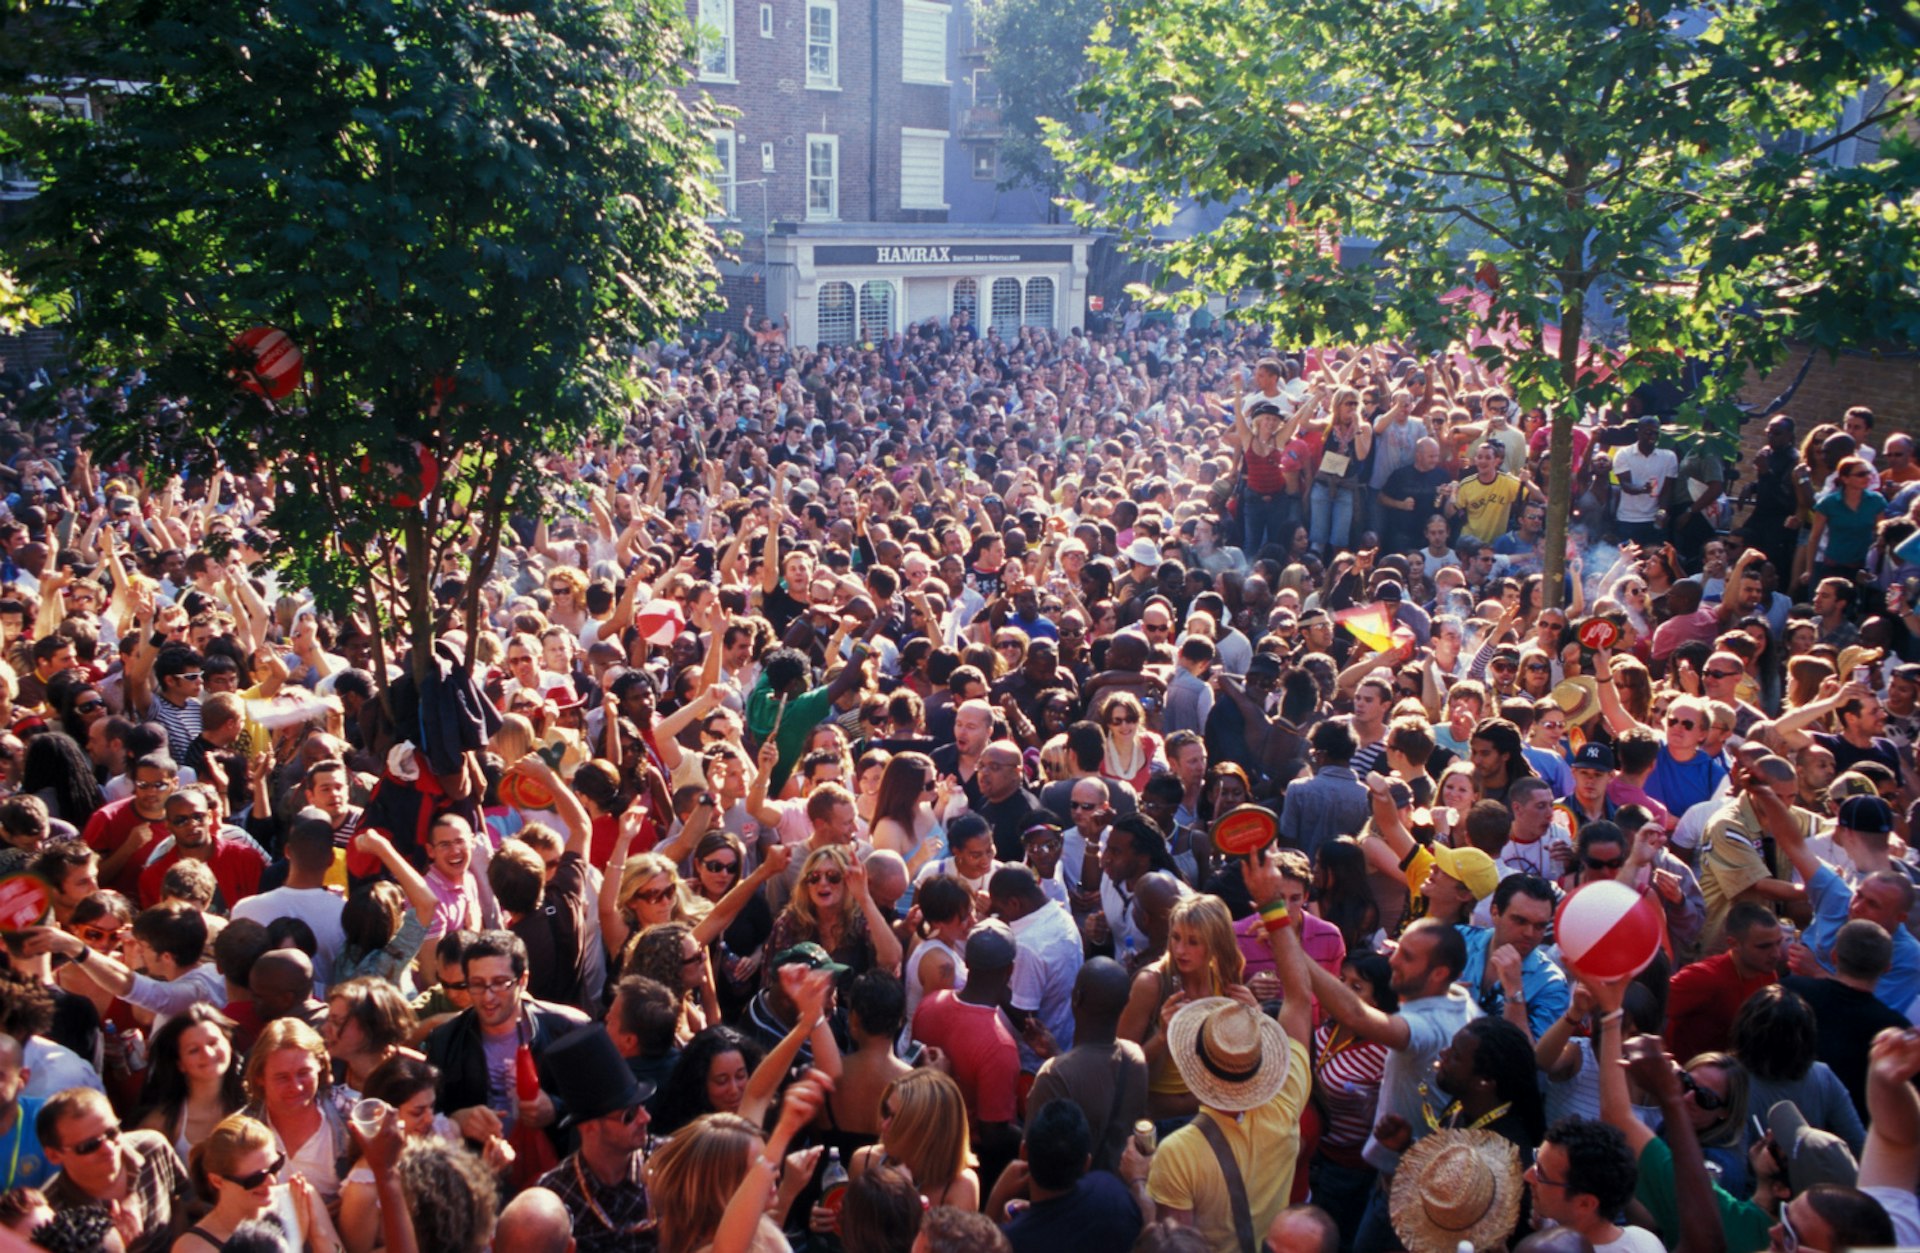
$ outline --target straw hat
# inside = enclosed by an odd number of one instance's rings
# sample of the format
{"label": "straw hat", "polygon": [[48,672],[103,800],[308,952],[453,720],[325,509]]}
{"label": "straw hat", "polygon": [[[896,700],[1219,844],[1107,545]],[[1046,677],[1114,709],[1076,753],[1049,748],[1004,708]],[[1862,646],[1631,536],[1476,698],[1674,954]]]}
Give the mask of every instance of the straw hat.
{"label": "straw hat", "polygon": [[1272,1100],[1286,1082],[1292,1053],[1287,1036],[1274,1019],[1229,997],[1207,997],[1182,1006],[1167,1027],[1167,1047],[1184,1082],[1201,1104],[1227,1113],[1257,1108]]}
{"label": "straw hat", "polygon": [[1390,1221],[1410,1253],[1454,1253],[1463,1241],[1476,1250],[1503,1247],[1518,1222],[1523,1172],[1514,1143],[1490,1131],[1444,1129],[1430,1133],[1406,1151],[1394,1176],[1390,1197]]}
{"label": "straw hat", "polygon": [[1577,676],[1563,681],[1551,688],[1549,696],[1562,710],[1570,727],[1583,726],[1601,713],[1597,680],[1586,676]]}

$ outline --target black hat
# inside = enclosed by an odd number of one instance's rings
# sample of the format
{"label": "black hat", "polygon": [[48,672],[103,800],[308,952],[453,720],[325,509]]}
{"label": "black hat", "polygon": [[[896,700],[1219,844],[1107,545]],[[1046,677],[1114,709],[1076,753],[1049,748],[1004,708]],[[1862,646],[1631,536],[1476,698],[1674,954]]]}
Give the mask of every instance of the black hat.
{"label": "black hat", "polygon": [[1878,795],[1857,795],[1849,797],[1840,805],[1836,817],[1838,826],[1869,835],[1890,834],[1894,828],[1892,808]]}
{"label": "black hat", "polygon": [[550,1072],[560,1090],[556,1093],[566,1110],[561,1126],[573,1126],[641,1105],[653,1095],[655,1085],[637,1080],[603,1024],[595,1023],[573,1031],[545,1050]]}
{"label": "black hat", "polygon": [[1376,592],[1376,599],[1385,602],[1402,602],[1404,595],[1404,589],[1399,582],[1392,580],[1385,580],[1379,586]]}
{"label": "black hat", "polygon": [[1588,742],[1575,752],[1570,762],[1571,768],[1607,771],[1613,771],[1616,767],[1614,754],[1610,746],[1596,742]]}

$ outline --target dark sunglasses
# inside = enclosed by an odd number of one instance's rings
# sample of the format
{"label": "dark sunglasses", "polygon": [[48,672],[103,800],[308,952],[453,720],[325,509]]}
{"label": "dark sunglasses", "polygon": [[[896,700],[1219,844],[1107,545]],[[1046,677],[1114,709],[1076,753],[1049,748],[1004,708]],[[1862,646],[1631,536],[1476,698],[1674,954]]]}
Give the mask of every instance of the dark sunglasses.
{"label": "dark sunglasses", "polygon": [[105,700],[95,699],[78,703],[73,708],[75,713],[84,715],[106,708]]}
{"label": "dark sunglasses", "polygon": [[1692,1094],[1695,1103],[1703,1112],[1713,1112],[1726,1108],[1727,1098],[1702,1085],[1688,1072],[1683,1071],[1680,1077],[1680,1083],[1684,1090]]}
{"label": "dark sunglasses", "polygon": [[1743,672],[1736,670],[1724,670],[1706,669],[1701,672],[1704,677],[1711,679],[1718,680],[1736,677]]}
{"label": "dark sunglasses", "polygon": [[1669,727],[1676,726],[1690,730],[1698,729],[1695,721],[1689,718],[1669,717],[1665,720]]}
{"label": "dark sunglasses", "polygon": [[119,1141],[123,1129],[116,1125],[107,1128],[97,1135],[76,1143],[66,1152],[80,1156],[89,1156],[99,1151],[107,1145]]}
{"label": "dark sunglasses", "polygon": [[823,882],[833,885],[840,885],[843,881],[843,875],[837,871],[817,871],[805,877],[805,883],[809,886],[816,886]]}
{"label": "dark sunglasses", "polygon": [[225,1176],[232,1182],[244,1190],[256,1189],[267,1183],[277,1176],[287,1163],[287,1156],[283,1153],[268,1167],[245,1176]]}
{"label": "dark sunglasses", "polygon": [[701,866],[709,872],[716,874],[731,874],[736,872],[739,867],[738,861],[729,859],[704,859]]}
{"label": "dark sunglasses", "polygon": [[1600,859],[1589,856],[1583,859],[1587,868],[1595,870],[1619,870],[1625,865],[1625,856],[1609,859]]}

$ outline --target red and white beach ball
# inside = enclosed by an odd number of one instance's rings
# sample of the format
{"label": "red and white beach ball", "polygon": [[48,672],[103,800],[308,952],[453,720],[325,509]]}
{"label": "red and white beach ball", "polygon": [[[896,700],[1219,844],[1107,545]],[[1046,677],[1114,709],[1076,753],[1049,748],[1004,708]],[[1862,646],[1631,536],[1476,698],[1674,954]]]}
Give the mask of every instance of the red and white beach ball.
{"label": "red and white beach ball", "polygon": [[1662,921],[1658,904],[1650,895],[1644,895],[1617,881],[1602,880],[1581,887],[1567,897],[1556,914],[1556,937],[1567,966],[1591,980],[1606,981],[1629,977],[1643,970],[1661,949]]}
{"label": "red and white beach ball", "polygon": [[248,329],[232,341],[231,347],[240,364],[238,375],[242,387],[273,400],[284,400],[297,388],[302,378],[304,359],[301,350],[284,332],[272,327],[260,326]]}
{"label": "red and white beach ball", "polygon": [[635,614],[635,624],[640,634],[650,645],[668,646],[688,627],[679,603],[664,597],[647,603]]}

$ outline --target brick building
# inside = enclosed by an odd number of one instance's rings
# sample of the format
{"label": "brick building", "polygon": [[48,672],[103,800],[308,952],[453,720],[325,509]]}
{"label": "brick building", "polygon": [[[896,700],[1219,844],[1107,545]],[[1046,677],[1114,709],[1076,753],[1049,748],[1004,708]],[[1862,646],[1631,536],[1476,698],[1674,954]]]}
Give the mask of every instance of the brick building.
{"label": "brick building", "polygon": [[721,262],[726,310],[709,321],[736,327],[748,307],[781,320],[798,343],[865,341],[931,318],[962,314],[1007,336],[1025,324],[1064,328],[1080,322],[1090,238],[1072,228],[1044,226],[1044,215],[991,213],[989,225],[963,224],[954,207],[992,204],[982,193],[991,145],[975,101],[981,58],[971,11],[937,0],[687,0],[697,39],[694,85],[732,114],[712,134],[726,228],[737,236],[730,256]]}

